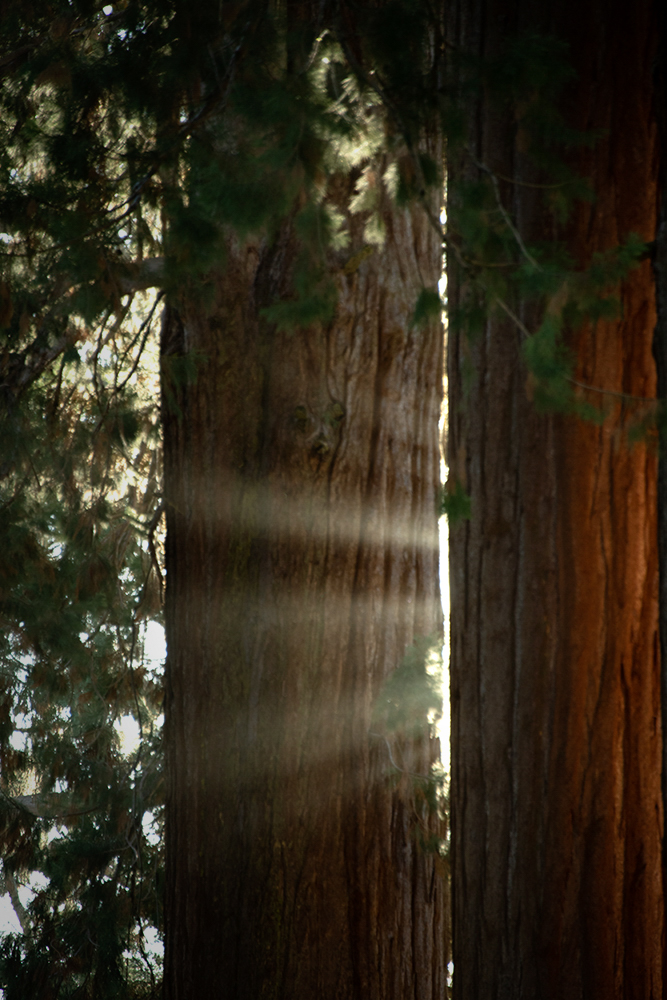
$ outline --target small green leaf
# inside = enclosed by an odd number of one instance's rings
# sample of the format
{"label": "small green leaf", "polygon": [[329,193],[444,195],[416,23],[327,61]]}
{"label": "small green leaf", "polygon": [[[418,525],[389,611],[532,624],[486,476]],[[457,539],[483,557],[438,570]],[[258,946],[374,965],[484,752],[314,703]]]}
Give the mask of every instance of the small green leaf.
{"label": "small green leaf", "polygon": [[420,293],[415,306],[412,322],[412,326],[423,326],[433,319],[439,319],[443,310],[443,304],[437,290],[431,289],[423,288]]}
{"label": "small green leaf", "polygon": [[450,528],[454,528],[460,521],[471,519],[471,499],[459,479],[451,482],[441,488],[439,507],[439,516],[446,516]]}
{"label": "small green leaf", "polygon": [[374,707],[373,717],[375,725],[388,732],[400,732],[416,734],[425,730],[442,716],[442,664],[440,639],[432,636],[422,636],[415,639],[413,643],[406,651],[400,664],[387,679]]}

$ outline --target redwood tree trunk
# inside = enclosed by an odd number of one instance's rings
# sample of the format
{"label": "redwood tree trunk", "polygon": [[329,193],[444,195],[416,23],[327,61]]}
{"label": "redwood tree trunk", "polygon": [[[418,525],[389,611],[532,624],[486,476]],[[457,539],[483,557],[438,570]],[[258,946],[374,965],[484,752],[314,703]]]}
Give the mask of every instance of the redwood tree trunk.
{"label": "redwood tree trunk", "polygon": [[[647,443],[627,444],[628,409],[605,396],[609,415],[601,427],[571,417],[539,415],[528,398],[518,330],[493,318],[475,343],[454,332],[449,340],[450,465],[472,495],[472,520],[451,534],[452,851],[454,996],[462,999],[662,997],[661,736],[656,525],[656,458]],[[452,10],[451,39],[477,54],[492,55],[512,33],[529,27],[552,31],[570,42],[577,76],[567,103],[569,125],[606,131],[593,150],[580,157],[579,170],[593,179],[597,202],[579,207],[565,237],[574,257],[585,265],[593,252],[614,246],[632,230],[651,241],[656,217],[656,139],[651,117],[652,23],[649,2],[627,5],[587,0],[546,5],[463,0]],[[655,397],[656,381],[650,346],[655,318],[650,266],[647,261],[622,287],[623,318],[578,330],[569,343],[577,357],[577,378],[598,388]],[[470,111],[470,143],[480,161],[514,181],[536,181],[520,149],[511,115],[483,103]],[[506,184],[502,193],[526,240],[553,239],[538,210],[534,188]],[[462,291],[453,274],[449,297],[455,304]],[[476,377],[464,388],[464,372],[472,363]],[[536,318],[524,308],[521,319],[530,326]]]}
{"label": "redwood tree trunk", "polygon": [[[439,999],[445,995],[446,888],[440,856],[423,846],[440,821],[429,814],[414,775],[426,775],[439,750],[435,737],[401,740],[376,735],[370,718],[375,698],[415,637],[441,634],[436,510],[442,335],[439,323],[417,329],[409,322],[420,287],[438,282],[441,249],[422,212],[386,209],[387,240],[381,251],[355,257],[362,245],[362,223],[352,221],[352,246],[329,260],[341,296],[333,323],[280,334],[258,318],[260,308],[287,291],[295,247],[288,225],[274,242],[230,243],[226,266],[219,276],[214,307],[181,302],[167,310],[163,332],[165,468],[167,507],[167,860],[165,981],[168,1000],[303,998],[372,1000]],[[202,357],[195,380],[179,379],[179,356],[193,350]]]}
{"label": "redwood tree trunk", "polygon": [[[657,10],[658,41],[654,80],[656,114],[661,155],[659,166],[659,204],[653,264],[655,283],[657,316],[653,344],[657,375],[657,392],[660,399],[667,400],[667,173],[664,152],[667,148],[667,11],[662,7]],[[657,495],[658,517],[659,597],[661,680],[661,716],[663,735],[667,729],[667,446],[663,411],[661,420]],[[662,782],[663,816],[667,808],[667,741],[663,736],[662,755]],[[663,831],[663,878],[667,865],[667,847]],[[667,901],[662,900],[667,913]]]}

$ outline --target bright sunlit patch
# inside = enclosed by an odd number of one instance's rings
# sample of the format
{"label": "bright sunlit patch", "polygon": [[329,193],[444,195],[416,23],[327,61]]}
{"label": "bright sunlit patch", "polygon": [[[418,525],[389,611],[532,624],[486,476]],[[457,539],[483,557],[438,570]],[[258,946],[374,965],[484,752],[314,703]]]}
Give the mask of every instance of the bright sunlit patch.
{"label": "bright sunlit patch", "polygon": [[[16,751],[22,751],[26,749],[28,745],[28,733],[31,722],[30,716],[23,713],[16,713],[13,719],[15,728],[9,739],[10,744]],[[21,678],[21,682],[25,684],[25,676]],[[25,675],[24,671],[20,672]]]}
{"label": "bright sunlit patch", "polygon": [[127,715],[118,720],[116,727],[119,737],[121,751],[125,757],[132,754],[137,750],[140,740],[140,728],[138,722],[131,716]]}
{"label": "bright sunlit patch", "polygon": [[21,934],[22,930],[18,917],[15,912],[8,894],[4,894],[0,899],[0,936],[10,933],[17,934]]}
{"label": "bright sunlit patch", "polygon": [[[18,882],[18,896],[23,907],[27,908],[34,899],[36,894],[31,885]],[[33,873],[39,876],[40,873]]]}
{"label": "bright sunlit patch", "polygon": [[160,836],[155,827],[155,819],[154,815],[150,810],[144,813],[142,820],[142,824],[143,832],[149,844],[156,847],[160,840]]}
{"label": "bright sunlit patch", "polygon": [[164,629],[158,622],[150,621],[145,625],[144,640],[145,659],[154,663],[163,662],[166,657],[166,646]]}
{"label": "bright sunlit patch", "polygon": [[25,751],[27,744],[27,735],[23,732],[16,730],[10,735],[9,742],[13,749],[20,751]]}
{"label": "bright sunlit patch", "polygon": [[[441,745],[441,759],[446,772],[450,771],[451,758],[450,749],[450,703],[449,699],[450,625],[449,618],[450,604],[448,548],[449,535],[447,518],[443,516],[439,521],[439,563],[441,599],[444,623],[444,638],[442,654],[443,713],[438,725],[438,733]],[[447,379],[445,374],[443,381],[443,402],[439,424],[439,438],[442,444],[440,473],[442,483],[446,483],[449,471],[445,463],[444,448],[448,416],[447,405]],[[444,269],[438,284],[438,289],[444,308],[447,301],[447,277]],[[440,218],[441,226],[446,227],[446,206],[443,206]],[[442,320],[446,336],[447,318],[443,310]]]}
{"label": "bright sunlit patch", "polygon": [[441,759],[446,772],[450,771],[450,715],[449,692],[449,661],[450,657],[449,640],[449,588],[448,555],[448,525],[446,517],[442,517],[439,522],[440,548],[440,578],[441,598],[444,622],[444,639],[442,653],[443,714],[438,724],[438,733],[441,745]]}
{"label": "bright sunlit patch", "polygon": [[36,892],[45,889],[49,884],[49,880],[42,872],[37,871],[30,873],[29,880],[30,888]]}
{"label": "bright sunlit patch", "polygon": [[150,955],[157,956],[162,956],[164,952],[164,946],[156,929],[152,926],[148,926],[143,929],[144,946],[146,950]]}
{"label": "bright sunlit patch", "polygon": [[[162,963],[164,952],[164,945],[156,928],[151,925],[142,923],[139,933],[142,944],[142,951],[146,960],[147,958],[151,965],[155,964],[159,967]],[[127,960],[131,960],[136,956],[134,952],[126,949],[123,953],[123,957]]]}
{"label": "bright sunlit patch", "polygon": [[102,8],[103,13],[107,16],[111,15],[113,12],[113,6],[111,5],[107,5]]}

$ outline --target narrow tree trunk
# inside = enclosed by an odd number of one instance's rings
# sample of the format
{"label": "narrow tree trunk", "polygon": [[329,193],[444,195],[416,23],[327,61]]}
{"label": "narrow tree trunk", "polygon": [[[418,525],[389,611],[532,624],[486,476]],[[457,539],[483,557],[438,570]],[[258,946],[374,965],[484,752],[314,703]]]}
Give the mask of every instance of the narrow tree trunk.
{"label": "narrow tree trunk", "polygon": [[[493,317],[475,343],[453,331],[449,341],[450,465],[472,495],[472,519],[451,538],[452,853],[454,996],[464,999],[662,997],[661,742],[659,653],[657,635],[656,458],[647,443],[627,443],[628,411],[605,396],[609,416],[599,428],[573,417],[539,415],[528,398],[518,330]],[[524,0],[514,4],[482,0],[454,5],[451,39],[477,54],[493,55],[513,33],[529,27],[550,30],[571,42],[577,77],[568,103],[570,125],[606,132],[592,151],[581,157],[580,172],[592,177],[598,201],[578,208],[567,235],[570,252],[584,265],[593,252],[614,246],[632,230],[652,240],[656,213],[656,142],[651,117],[652,26],[648,2],[629,7],[590,0],[555,4],[551,13]],[[649,262],[623,285],[623,318],[583,328],[571,340],[580,380],[603,389],[651,397],[657,391],[651,344],[655,312]],[[470,142],[479,160],[515,182],[536,180],[521,154],[510,114],[486,104],[472,110]],[[550,239],[533,190],[515,183],[502,189],[526,240]],[[452,280],[449,298],[455,305],[463,290]],[[536,319],[524,308],[521,319],[530,326]],[[471,362],[476,376],[463,386]]]}
{"label": "narrow tree trunk", "polygon": [[[655,85],[655,102],[660,154],[659,177],[659,205],[653,261],[657,313],[653,344],[653,351],[656,363],[658,398],[667,401],[667,165],[664,160],[667,149],[667,13],[662,6],[658,11],[658,42],[654,81]],[[662,403],[663,409],[660,415],[657,505],[658,509],[659,607],[660,658],[661,664],[661,716],[663,735],[667,730],[667,438],[665,434],[665,417],[667,402]],[[662,736],[662,785],[663,817],[667,812],[667,740]],[[663,831],[663,880],[667,867],[667,845]],[[663,894],[663,909],[667,914],[667,902]]]}
{"label": "narrow tree trunk", "polygon": [[[442,336],[439,324],[417,329],[409,322],[420,287],[438,282],[440,245],[421,212],[386,208],[387,243],[371,255],[361,253],[361,224],[353,221],[352,247],[330,260],[341,298],[332,324],[279,334],[258,317],[260,308],[287,291],[295,247],[287,225],[276,242],[231,243],[212,307],[181,303],[167,310],[163,333],[165,466],[167,509],[167,670],[166,725],[167,782],[166,995],[170,1000],[301,998],[324,1000],[435,1000],[445,996],[446,887],[440,858],[425,843],[441,822],[429,812],[416,775],[427,775],[438,752],[437,740],[427,735],[412,741],[375,734],[371,718],[374,700],[415,637],[441,633],[436,512]],[[200,356],[195,380],[187,380],[180,358],[189,351]]]}

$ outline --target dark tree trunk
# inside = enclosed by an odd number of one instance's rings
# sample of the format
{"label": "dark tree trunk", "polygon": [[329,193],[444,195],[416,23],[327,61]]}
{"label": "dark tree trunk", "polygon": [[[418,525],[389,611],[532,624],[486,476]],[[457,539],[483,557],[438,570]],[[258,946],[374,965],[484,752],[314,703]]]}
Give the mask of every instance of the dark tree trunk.
{"label": "dark tree trunk", "polygon": [[[655,102],[660,151],[659,180],[659,206],[653,264],[656,292],[656,307],[657,313],[653,344],[653,350],[656,363],[658,398],[667,401],[667,173],[664,151],[667,151],[667,11],[662,7],[658,8],[658,48],[655,71]],[[661,714],[663,734],[667,731],[667,441],[665,420],[667,403],[665,401],[660,418],[658,473],[658,525],[660,654],[661,666]],[[662,784],[663,816],[667,811],[667,741],[663,736],[662,753]],[[663,830],[663,878],[667,867],[667,846]],[[667,901],[663,899],[664,905],[667,913]]]}
{"label": "dark tree trunk", "polygon": [[[326,1000],[440,1000],[446,992],[446,886],[441,859],[423,845],[441,821],[429,814],[414,774],[426,775],[439,750],[435,737],[412,740],[376,736],[370,719],[375,698],[415,637],[441,633],[436,495],[439,476],[438,423],[442,378],[442,332],[438,322],[418,330],[409,322],[421,284],[436,285],[440,264],[439,241],[421,212],[386,209],[387,239],[381,250],[354,258],[362,244],[360,223],[354,222],[350,250],[330,258],[341,298],[332,324],[280,334],[259,319],[259,309],[286,291],[295,248],[287,226],[276,242],[231,243],[212,307],[177,302],[167,311],[163,332],[165,468],[167,507],[167,643],[166,745],[167,777],[166,997],[172,1000],[295,998]],[[202,355],[195,381],[178,380],[179,356],[194,351]]]}
{"label": "dark tree trunk", "polygon": [[[472,520],[451,534],[452,853],[454,996],[465,1000],[662,997],[661,739],[656,528],[656,458],[647,443],[627,444],[628,410],[607,396],[608,418],[599,428],[573,417],[539,415],[528,398],[518,330],[494,317],[476,342],[452,332],[449,344],[449,463],[472,495]],[[492,55],[517,31],[531,27],[551,31],[570,42],[578,78],[570,90],[567,106],[569,125],[606,131],[593,150],[579,156],[579,171],[592,178],[598,201],[578,207],[565,237],[574,257],[584,265],[595,251],[612,247],[632,231],[651,241],[656,217],[656,136],[651,117],[651,79],[654,32],[649,2],[627,5],[587,0],[548,5],[462,0],[451,9],[451,40],[477,54]],[[570,337],[580,380],[603,389],[654,397],[657,382],[650,348],[655,316],[650,264],[646,262],[622,287],[623,318],[583,328]],[[478,158],[503,176],[530,182],[537,179],[522,156],[511,114],[485,103],[470,110],[470,143]],[[552,239],[531,188],[507,184],[502,191],[526,240]],[[448,294],[455,305],[463,291],[453,276]],[[464,372],[472,363],[476,377],[464,387]],[[521,319],[533,328],[536,317],[524,308]]]}

